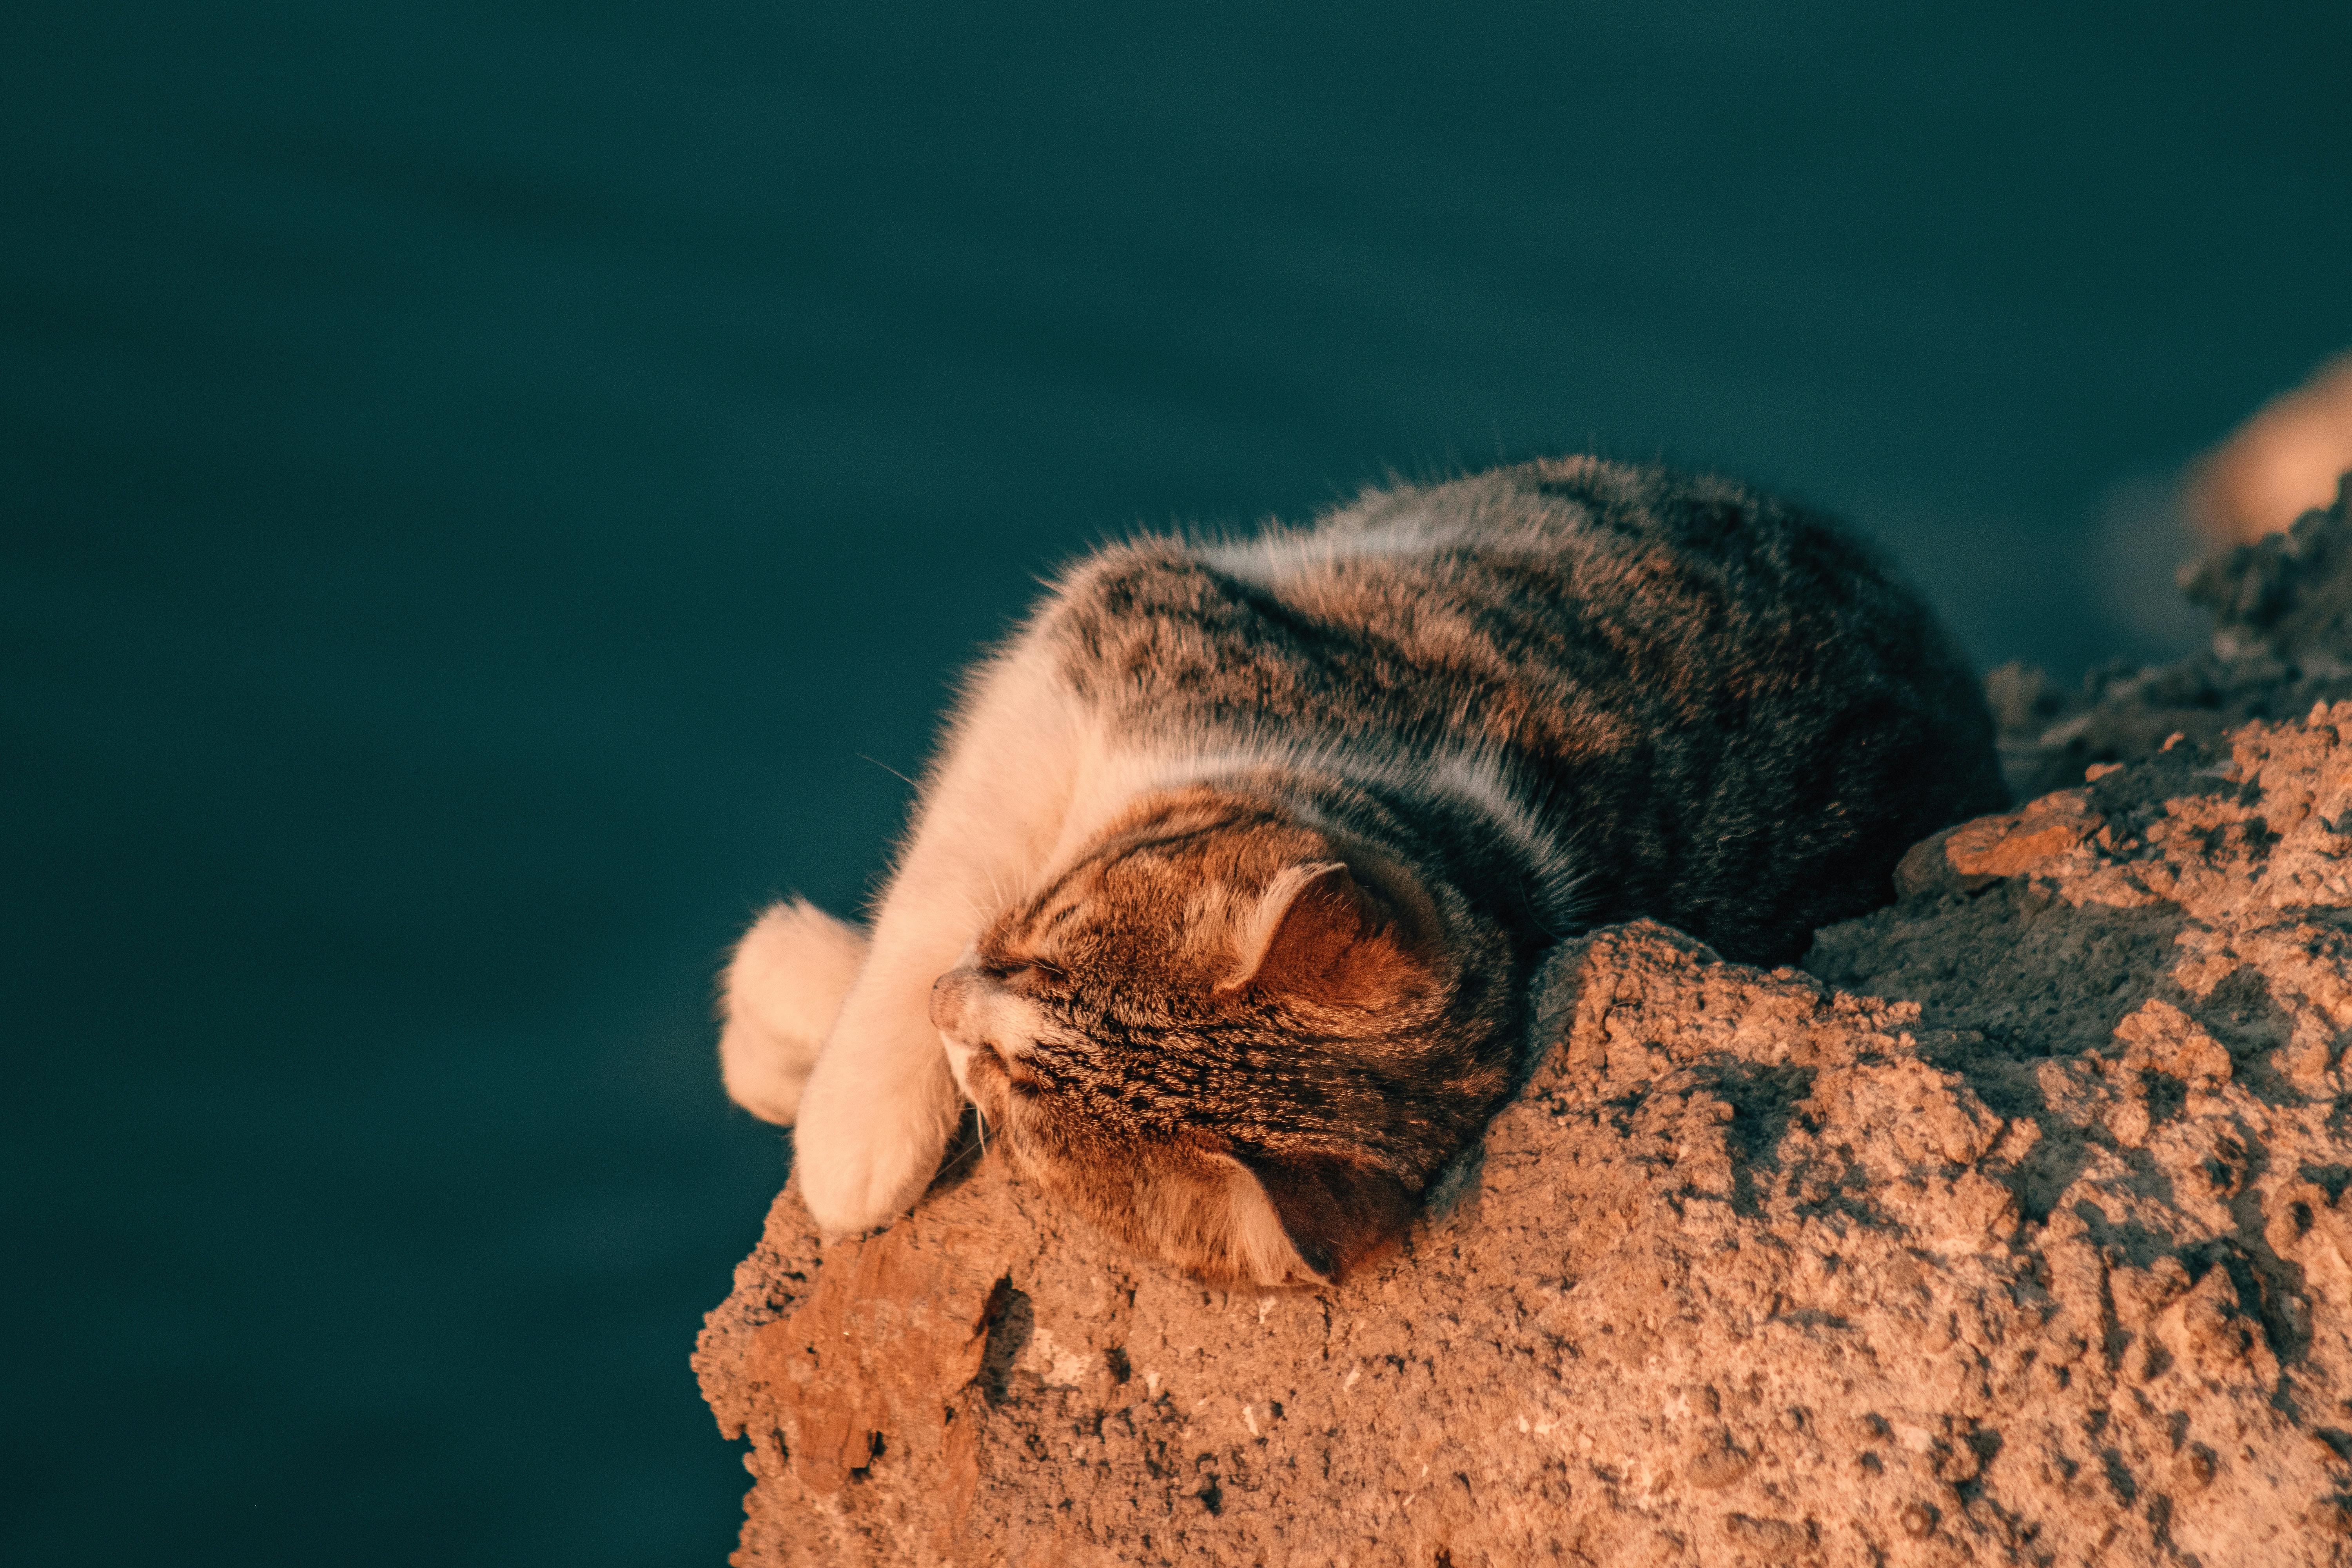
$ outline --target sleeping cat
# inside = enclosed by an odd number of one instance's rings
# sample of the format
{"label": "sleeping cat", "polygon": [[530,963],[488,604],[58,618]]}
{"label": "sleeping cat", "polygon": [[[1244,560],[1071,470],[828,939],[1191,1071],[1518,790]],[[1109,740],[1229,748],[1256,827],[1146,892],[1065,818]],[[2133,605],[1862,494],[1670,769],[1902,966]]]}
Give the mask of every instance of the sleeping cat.
{"label": "sleeping cat", "polygon": [[1395,1238],[1431,1184],[1508,1097],[1529,1044],[1531,978],[1548,948],[1583,927],[1648,914],[1749,963],[1794,960],[1818,927],[1885,902],[1895,859],[1927,832],[2005,802],[1979,686],[1924,607],[1864,547],[1822,518],[1727,480],[1572,458],[1367,495],[1311,526],[1212,545],[1153,537],[1103,550],[1066,573],[1021,633],[975,670],[930,775],[898,870],[866,933],[802,902],[771,909],[741,941],[727,976],[721,1057],[730,1094],[763,1118],[792,1124],[803,1199],[829,1235],[886,1223],[915,1203],[933,1175],[967,1098],[1016,1168],[1126,1246],[1215,1279],[1268,1285],[1333,1280]]}

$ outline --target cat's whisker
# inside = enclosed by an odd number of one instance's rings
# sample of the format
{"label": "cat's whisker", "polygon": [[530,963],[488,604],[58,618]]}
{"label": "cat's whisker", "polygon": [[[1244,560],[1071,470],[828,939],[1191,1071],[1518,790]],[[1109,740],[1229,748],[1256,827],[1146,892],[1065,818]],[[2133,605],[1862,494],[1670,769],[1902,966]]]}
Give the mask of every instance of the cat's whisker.
{"label": "cat's whisker", "polygon": [[980,1134],[977,1143],[965,1143],[957,1153],[940,1167],[933,1179],[954,1173],[977,1156],[984,1158],[986,1152],[985,1121],[974,1104],[975,1121]]}
{"label": "cat's whisker", "polygon": [[870,763],[886,773],[914,788],[920,789],[919,783],[896,769],[864,752],[854,753],[857,759]]}

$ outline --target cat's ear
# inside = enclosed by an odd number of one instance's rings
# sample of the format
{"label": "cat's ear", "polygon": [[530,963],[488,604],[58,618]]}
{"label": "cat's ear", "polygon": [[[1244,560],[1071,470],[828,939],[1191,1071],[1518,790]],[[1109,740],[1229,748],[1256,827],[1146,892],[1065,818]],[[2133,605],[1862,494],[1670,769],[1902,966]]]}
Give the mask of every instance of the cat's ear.
{"label": "cat's ear", "polygon": [[1290,866],[1275,878],[1237,928],[1234,965],[1218,989],[1226,993],[1250,987],[1330,1005],[1372,1009],[1393,1005],[1425,978],[1425,968],[1391,901],[1360,880],[1345,862],[1328,861]]}
{"label": "cat's ear", "polygon": [[1331,1284],[1395,1245],[1415,1206],[1412,1194],[1393,1178],[1360,1162],[1329,1154],[1223,1156],[1232,1163],[1233,1254],[1242,1274],[1262,1284]]}

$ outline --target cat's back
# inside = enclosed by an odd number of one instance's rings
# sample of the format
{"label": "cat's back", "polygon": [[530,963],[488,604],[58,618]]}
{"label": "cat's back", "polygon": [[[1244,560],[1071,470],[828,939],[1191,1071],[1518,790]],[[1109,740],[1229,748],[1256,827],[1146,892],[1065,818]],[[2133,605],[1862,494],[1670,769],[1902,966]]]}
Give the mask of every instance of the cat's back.
{"label": "cat's back", "polygon": [[1580,457],[1518,464],[1433,486],[1402,486],[1370,493],[1300,531],[1275,531],[1202,552],[1205,563],[1339,622],[1402,633],[1433,605],[1460,606],[1487,617],[1521,618],[1556,633],[1580,626],[1633,658],[1671,648],[1679,665],[1758,652],[1833,622],[1848,632],[1909,634],[1927,619],[1923,608],[1870,549],[1827,518],[1727,478]]}
{"label": "cat's back", "polygon": [[1410,758],[1470,752],[1509,773],[1534,810],[1572,835],[1599,889],[1593,918],[1652,913],[1744,958],[1778,960],[1801,950],[1813,927],[1881,902],[1895,858],[1928,831],[2004,803],[1981,689],[1926,605],[1864,544],[1824,517],[1726,479],[1578,458],[1520,465],[1436,486],[1398,488],[1365,497],[1313,525],[1214,545],[1150,540],[1108,551],[1066,578],[1041,626],[1068,682],[1132,735],[1243,736]]}
{"label": "cat's back", "polygon": [[1271,528],[1252,538],[1206,544],[1160,539],[1109,550],[1065,581],[1053,615],[1070,679],[1141,717],[1245,716],[1333,730],[1472,730],[1466,738],[1574,757],[1631,729],[1725,718],[1762,700],[1886,681],[1974,686],[1922,604],[1862,543],[1824,518],[1727,479],[1576,457],[1518,465],[1434,485],[1401,485],[1368,494],[1305,528]]}

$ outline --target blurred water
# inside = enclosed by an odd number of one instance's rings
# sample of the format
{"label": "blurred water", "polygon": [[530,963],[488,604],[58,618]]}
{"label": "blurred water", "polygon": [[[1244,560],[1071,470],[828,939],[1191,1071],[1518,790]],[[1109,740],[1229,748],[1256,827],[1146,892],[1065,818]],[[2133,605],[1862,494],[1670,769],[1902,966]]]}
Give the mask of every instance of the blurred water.
{"label": "blurred water", "polygon": [[707,1058],[713,957],[758,900],[792,888],[846,910],[876,877],[950,668],[1015,611],[1050,562],[1133,522],[1301,513],[1381,475],[1590,445],[1729,467],[1839,505],[1889,540],[1986,661],[2162,650],[2101,587],[2119,505],[2351,335],[2345,8],[1956,7],[1923,16],[1866,5],[926,7],[373,3],[23,7],[0,20],[0,755],[7,833],[5,1255],[12,1264],[0,1537],[13,1563],[716,1563],[745,1478],[697,1402],[684,1356],[783,1170],[778,1139],[722,1105]]}

